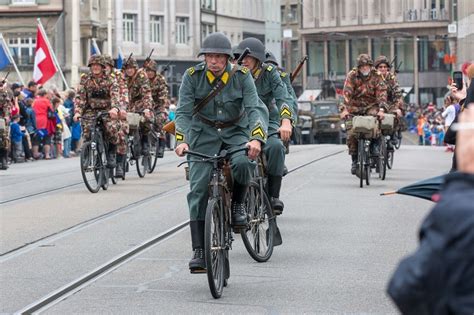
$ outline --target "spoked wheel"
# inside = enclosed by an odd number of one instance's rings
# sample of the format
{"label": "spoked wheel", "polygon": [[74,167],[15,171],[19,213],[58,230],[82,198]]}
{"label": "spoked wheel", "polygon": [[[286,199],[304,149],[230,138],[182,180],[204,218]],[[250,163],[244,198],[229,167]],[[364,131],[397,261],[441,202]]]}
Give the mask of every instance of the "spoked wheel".
{"label": "spoked wheel", "polygon": [[104,168],[103,161],[98,150],[96,143],[92,144],[93,142],[89,141],[85,142],[82,148],[80,157],[81,171],[82,177],[85,184],[88,190],[92,193],[97,193],[101,187],[103,176]]}
{"label": "spoked wheel", "polygon": [[380,141],[380,147],[378,160],[379,168],[379,177],[381,180],[385,180],[386,176],[387,164],[386,156],[387,158],[387,150],[386,141],[385,137],[381,137],[379,141]]}
{"label": "spoked wheel", "polygon": [[155,135],[151,135],[149,136],[150,150],[150,157],[147,171],[148,173],[152,173],[155,169],[157,163],[158,157],[158,152],[160,148],[159,146],[160,146],[159,138],[154,136]]}
{"label": "spoked wheel", "polygon": [[393,165],[394,157],[394,153],[393,149],[391,150],[387,150],[386,153],[386,160],[388,169],[392,169]]}
{"label": "spoked wheel", "polygon": [[246,200],[247,217],[248,221],[247,228],[241,230],[241,237],[248,252],[252,258],[258,262],[266,262],[271,256],[273,252],[273,244],[275,229],[275,219],[270,202],[265,192],[261,190],[259,184],[256,182],[251,182],[249,188]]}
{"label": "spoked wheel", "polygon": [[225,284],[226,276],[225,272],[227,249],[224,236],[224,214],[218,199],[211,199],[208,204],[206,212],[205,229],[205,257],[208,282],[211,293],[214,298],[220,298]]}
{"label": "spoked wheel", "polygon": [[150,155],[141,155],[141,154],[137,157],[136,162],[136,164],[137,172],[140,178],[142,178],[145,176],[148,169],[148,164],[150,157]]}

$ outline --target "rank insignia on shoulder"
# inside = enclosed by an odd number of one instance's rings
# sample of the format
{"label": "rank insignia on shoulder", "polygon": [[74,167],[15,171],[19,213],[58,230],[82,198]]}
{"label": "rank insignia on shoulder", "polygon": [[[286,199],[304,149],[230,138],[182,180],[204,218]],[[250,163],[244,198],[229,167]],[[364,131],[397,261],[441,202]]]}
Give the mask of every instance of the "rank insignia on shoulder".
{"label": "rank insignia on shoulder", "polygon": [[177,130],[175,135],[176,141],[184,141],[184,133],[183,135],[180,131],[179,133]]}
{"label": "rank insignia on shoulder", "polygon": [[263,129],[259,124],[258,126],[253,129],[251,133],[251,136],[254,137],[258,136],[263,139],[265,139],[265,133]]}
{"label": "rank insignia on shoulder", "polygon": [[286,105],[281,109],[280,113],[280,117],[284,117],[285,116],[291,118],[292,116],[292,114],[288,106]]}
{"label": "rank insignia on shoulder", "polygon": [[195,68],[194,67],[190,67],[187,71],[189,75],[193,75],[195,71]]}
{"label": "rank insignia on shoulder", "polygon": [[244,66],[243,65],[240,69],[241,72],[245,74],[247,74],[249,70],[247,67]]}
{"label": "rank insignia on shoulder", "polygon": [[281,72],[280,75],[282,78],[286,77],[287,75],[287,73],[285,72]]}
{"label": "rank insignia on shoulder", "polygon": [[274,66],[270,65],[265,69],[268,71],[272,71],[273,67]]}

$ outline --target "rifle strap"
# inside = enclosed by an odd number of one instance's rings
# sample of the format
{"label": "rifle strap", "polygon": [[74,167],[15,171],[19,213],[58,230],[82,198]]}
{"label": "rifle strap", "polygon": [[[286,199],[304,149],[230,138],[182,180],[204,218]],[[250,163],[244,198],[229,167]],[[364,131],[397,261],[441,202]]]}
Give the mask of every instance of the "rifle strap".
{"label": "rifle strap", "polygon": [[[204,106],[208,104],[213,98],[219,94],[226,85],[225,81],[224,83],[219,77],[217,82],[213,87],[209,94],[197,104],[195,106],[193,110],[193,115],[195,115],[201,111]],[[226,82],[229,82],[233,75],[237,72],[239,66],[235,65],[234,65],[229,75],[228,81]]]}

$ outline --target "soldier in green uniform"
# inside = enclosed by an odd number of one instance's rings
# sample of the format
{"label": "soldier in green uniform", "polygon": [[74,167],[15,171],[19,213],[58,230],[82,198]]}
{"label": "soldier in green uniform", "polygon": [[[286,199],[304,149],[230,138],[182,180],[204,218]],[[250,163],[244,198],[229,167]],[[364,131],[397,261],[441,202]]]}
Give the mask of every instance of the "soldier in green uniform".
{"label": "soldier in green uniform", "polygon": [[109,55],[103,54],[105,55],[101,55],[104,60],[106,67],[105,71],[108,76],[113,75],[112,77],[116,80],[119,87],[119,96],[120,102],[117,106],[120,108],[119,115],[120,130],[117,135],[119,139],[117,146],[117,155],[116,160],[117,164],[114,176],[119,178],[122,177],[124,172],[123,167],[123,161],[125,157],[127,149],[127,145],[126,136],[128,134],[127,111],[129,101],[128,94],[128,90],[126,82],[124,77],[121,71],[115,68],[114,59]]}
{"label": "soldier in green uniform", "polygon": [[[340,108],[342,120],[351,115],[367,115],[378,116],[379,119],[383,119],[384,112],[388,112],[389,108],[387,101],[387,87],[381,75],[373,66],[373,62],[369,55],[365,54],[360,54],[357,59],[357,67],[354,68],[347,74],[343,90],[344,98],[344,102]],[[346,123],[348,131],[347,144],[352,160],[351,173],[355,175],[357,167],[357,151],[358,141],[351,129],[352,125],[351,120]]]}
{"label": "soldier in green uniform", "polygon": [[0,79],[0,119],[4,120],[0,123],[3,126],[0,126],[0,162],[1,164],[0,169],[4,170],[8,169],[8,150],[10,147],[10,134],[9,132],[10,128],[10,124],[12,101],[12,93],[8,87],[6,79]]}
{"label": "soldier in green uniform", "polygon": [[140,127],[142,148],[142,154],[144,155],[148,154],[149,149],[148,140],[148,133],[150,129],[150,125],[153,120],[153,102],[152,93],[149,80],[145,72],[142,68],[138,68],[138,64],[134,57],[129,57],[124,64],[125,76],[129,93],[129,105],[128,112],[137,113],[143,113],[145,120],[140,123]]}
{"label": "soldier in green uniform", "polygon": [[296,118],[293,101],[281,79],[280,74],[275,66],[264,63],[266,59],[265,48],[261,41],[255,38],[247,38],[238,44],[237,54],[240,55],[246,48],[250,48],[250,54],[244,58],[243,63],[252,73],[259,97],[264,102],[268,109],[269,113],[269,126],[268,130],[269,136],[264,148],[264,151],[268,162],[267,166],[268,176],[268,188],[271,199],[272,206],[276,214],[281,214],[283,210],[284,206],[283,202],[279,199],[282,179],[284,173],[285,153],[285,148],[282,141],[289,141],[292,133],[292,127]]}
{"label": "soldier in green uniform", "polygon": [[[246,217],[244,201],[248,185],[251,179],[255,163],[251,161],[257,158],[260,153],[261,145],[266,139],[268,113],[263,103],[259,101],[255,86],[249,71],[243,67],[237,66],[236,72],[231,75],[233,67],[229,61],[231,54],[231,44],[228,38],[222,33],[217,32],[206,36],[198,56],[204,55],[205,61],[188,69],[184,75],[179,92],[179,102],[176,113],[176,139],[177,145],[175,151],[178,156],[183,156],[188,149],[211,155],[217,154],[223,148],[231,150],[244,146],[248,146],[248,157],[242,152],[234,154],[231,159],[233,183],[232,202],[232,222],[235,227],[246,226]],[[204,242],[204,222],[208,196],[208,187],[212,166],[204,163],[190,163],[189,177],[190,183],[190,191],[188,198],[192,244],[194,255],[189,265],[191,272],[203,271],[205,267],[203,252]],[[209,95],[212,88],[220,79],[225,84],[224,88],[197,113],[193,114],[193,109],[199,101]]]}
{"label": "soldier in green uniform", "polygon": [[391,142],[396,142],[395,137],[395,131],[399,125],[403,114],[404,106],[403,96],[402,91],[399,85],[396,75],[390,71],[391,69],[390,62],[386,56],[381,55],[375,60],[374,64],[375,68],[379,71],[387,86],[387,100],[389,107],[389,112],[396,115],[394,130],[393,134],[391,136],[391,140],[388,144],[387,149],[393,150],[393,143]]}
{"label": "soldier in green uniform", "polygon": [[116,165],[116,146],[119,141],[118,135],[120,130],[120,124],[118,120],[118,115],[120,111],[119,103],[119,88],[117,82],[113,74],[106,76],[104,59],[100,56],[96,55],[92,55],[89,60],[88,65],[90,68],[90,73],[81,75],[80,85],[78,91],[75,101],[75,105],[74,122],[82,116],[83,134],[85,139],[89,139],[90,135],[90,127],[98,112],[108,111],[109,115],[105,120],[105,135],[108,142],[108,155],[107,166],[114,169]]}

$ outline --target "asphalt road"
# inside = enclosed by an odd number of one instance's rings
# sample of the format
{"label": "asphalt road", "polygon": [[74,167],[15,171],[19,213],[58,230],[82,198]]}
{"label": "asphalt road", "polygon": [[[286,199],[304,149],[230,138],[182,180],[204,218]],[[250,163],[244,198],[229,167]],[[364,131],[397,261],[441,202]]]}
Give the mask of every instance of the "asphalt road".
{"label": "asphalt road", "polygon": [[[434,204],[427,201],[399,195],[380,197],[380,193],[398,188],[421,179],[441,174],[449,169],[451,156],[439,148],[402,145],[395,155],[394,169],[388,172],[385,182],[374,177],[369,187],[359,188],[357,178],[349,174],[350,160],[344,146],[329,145],[293,146],[286,165],[292,170],[311,161],[317,161],[291,172],[284,180],[282,198],[286,205],[284,213],[278,220],[284,244],[275,248],[272,258],[266,263],[257,263],[248,255],[238,235],[230,255],[231,277],[221,299],[215,301],[210,294],[205,276],[189,274],[187,264],[191,255],[189,231],[187,227],[85,286],[70,296],[49,307],[43,312],[54,314],[85,313],[164,313],[397,313],[385,292],[387,281],[400,259],[416,248],[419,223]],[[175,168],[180,160],[168,151],[165,158],[159,161],[158,170],[141,180],[133,171],[125,181],[97,194],[88,193],[81,181],[77,158],[14,165],[8,171],[0,173],[1,234],[0,245],[0,313],[13,313],[97,268],[122,253],[188,219],[186,200],[187,186],[183,170]]]}

